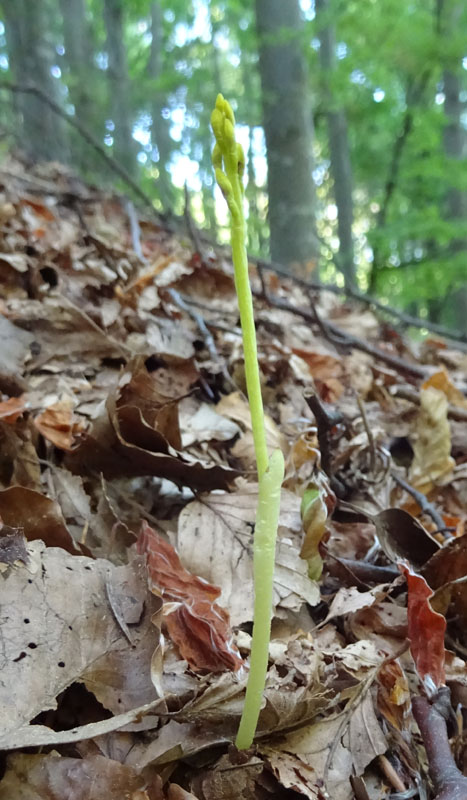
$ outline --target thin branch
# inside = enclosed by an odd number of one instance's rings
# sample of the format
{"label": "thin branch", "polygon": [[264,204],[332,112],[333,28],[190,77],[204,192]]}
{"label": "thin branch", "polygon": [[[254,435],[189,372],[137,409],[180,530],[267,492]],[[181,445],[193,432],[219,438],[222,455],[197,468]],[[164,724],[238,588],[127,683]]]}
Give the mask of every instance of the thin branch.
{"label": "thin branch", "polygon": [[272,262],[267,262],[262,259],[250,258],[252,262],[263,269],[274,272],[281,277],[289,280],[308,291],[312,290],[320,292],[327,291],[337,295],[351,298],[376,309],[386,315],[398,319],[405,327],[414,327],[427,330],[451,340],[467,343],[467,334],[451,330],[441,325],[411,315],[385,304],[372,295],[362,293],[354,289],[337,286],[333,284],[323,284],[316,282],[309,282],[297,276],[292,275],[285,270],[283,266]]}
{"label": "thin branch", "polygon": [[[412,364],[397,356],[392,355],[383,351],[367,342],[351,334],[345,333],[337,326],[333,323],[326,321],[326,327],[333,335],[333,343],[336,344],[336,338],[344,346],[353,348],[367,353],[377,360],[387,364],[397,371],[409,374],[416,378],[420,378],[424,380],[431,374],[430,370],[417,364]],[[288,302],[274,295],[268,295],[268,301],[271,306],[288,312],[303,319],[310,324],[316,323],[316,315],[308,309],[294,306]],[[253,290],[253,294],[257,296],[263,296],[258,292]]]}
{"label": "thin branch", "polygon": [[419,506],[423,513],[430,517],[436,526],[437,530],[438,531],[446,534],[446,538],[453,538],[447,532],[447,528],[442,517],[436,510],[432,504],[428,501],[425,495],[417,490],[409,484],[395,472],[391,472],[391,475],[394,481],[410,495],[412,496]]}
{"label": "thin branch", "polygon": [[430,774],[437,793],[434,800],[461,800],[467,797],[467,779],[457,767],[449,743],[446,715],[444,711],[444,704],[438,701],[444,699],[444,695],[449,694],[447,687],[442,687],[437,696],[434,703],[430,703],[427,698],[420,696],[414,698],[412,702],[413,713],[420,730],[427,754]]}
{"label": "thin branch", "polygon": [[5,89],[9,91],[35,95],[53,110],[58,116],[67,121],[100,156],[105,162],[132,190],[146,206],[151,209],[152,214],[157,215],[152,202],[148,195],[144,192],[123,167],[106,152],[103,146],[78,119],[69,115],[39,87],[34,85],[23,85],[2,81],[0,83],[0,89]]}

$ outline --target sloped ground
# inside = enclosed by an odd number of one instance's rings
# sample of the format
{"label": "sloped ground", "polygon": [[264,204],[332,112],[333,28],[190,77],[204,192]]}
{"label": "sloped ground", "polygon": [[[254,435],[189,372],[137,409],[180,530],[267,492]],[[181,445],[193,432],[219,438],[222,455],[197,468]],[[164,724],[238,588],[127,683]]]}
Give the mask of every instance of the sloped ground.
{"label": "sloped ground", "polygon": [[[239,754],[233,746],[246,684],[252,615],[252,538],[257,493],[252,436],[244,390],[241,338],[230,262],[210,250],[199,254],[188,237],[175,236],[155,221],[140,220],[126,201],[102,195],[52,165],[27,172],[13,161],[1,171],[0,519],[2,678],[0,686],[0,747],[7,752],[0,799],[132,800],[302,797],[331,800],[430,797],[427,757],[410,705],[418,696],[420,726],[428,690],[442,741],[448,741],[435,690],[446,681],[452,696],[448,734],[460,768],[467,767],[462,724],[466,700],[467,538],[464,534],[467,497],[467,354],[436,338],[414,345],[365,309],[251,267],[269,445],[282,448],[286,459],[275,579],[274,616],[265,702],[254,751]],[[435,783],[443,777],[425,736]],[[410,573],[422,574],[435,593],[429,606],[426,582]]]}

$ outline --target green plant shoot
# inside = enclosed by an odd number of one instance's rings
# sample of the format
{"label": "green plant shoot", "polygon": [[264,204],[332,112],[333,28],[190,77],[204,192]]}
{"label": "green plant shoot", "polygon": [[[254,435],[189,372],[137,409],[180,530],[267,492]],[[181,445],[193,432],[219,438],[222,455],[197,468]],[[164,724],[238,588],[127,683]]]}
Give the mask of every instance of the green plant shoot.
{"label": "green plant shoot", "polygon": [[266,677],[270,634],[276,537],[280,505],[280,494],[284,471],[284,462],[281,450],[275,451],[269,459],[267,450],[260,377],[258,362],[252,297],[249,279],[246,246],[246,227],[243,202],[244,196],[243,177],[245,162],[242,146],[235,139],[235,118],[230,104],[219,94],[210,120],[216,141],[212,157],[217,182],[227,203],[230,213],[232,254],[243,341],[246,382],[251,418],[259,485],[254,541],[253,565],[255,596],[253,632],[249,675],[244,707],[236,742],[238,749],[248,748],[252,744],[260,712]]}

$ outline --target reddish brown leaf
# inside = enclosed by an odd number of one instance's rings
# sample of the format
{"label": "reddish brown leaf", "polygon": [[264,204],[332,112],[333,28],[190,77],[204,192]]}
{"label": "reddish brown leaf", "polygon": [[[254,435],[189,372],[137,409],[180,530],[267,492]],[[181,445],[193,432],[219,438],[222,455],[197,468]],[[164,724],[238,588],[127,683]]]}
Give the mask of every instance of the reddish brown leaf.
{"label": "reddish brown leaf", "polygon": [[84,430],[84,425],[81,421],[73,420],[73,406],[71,400],[65,399],[51,406],[34,419],[34,424],[42,435],[60,449],[68,451],[72,450],[75,435]]}
{"label": "reddish brown leaf", "polygon": [[428,694],[433,694],[434,690],[438,688],[445,683],[445,671],[444,667],[445,657],[444,638],[446,626],[446,620],[442,615],[434,612],[428,600],[434,594],[423,577],[415,573],[405,564],[400,564],[400,568],[406,578],[408,587],[408,635],[412,655],[419,675],[423,682]]}
{"label": "reddish brown leaf", "polygon": [[221,590],[187,571],[183,566],[174,548],[155,531],[144,520],[138,543],[138,552],[147,554],[148,569],[151,587],[160,591],[165,600],[179,603],[178,607],[167,615],[166,620],[169,633],[172,639],[177,645],[181,654],[193,668],[218,672],[228,669],[236,671],[242,666],[243,662],[236,647],[232,642],[232,635],[229,623],[229,614],[214,601],[219,597]]}
{"label": "reddish brown leaf", "polygon": [[20,397],[12,397],[0,403],[0,419],[9,424],[14,424],[18,418],[18,417],[22,415],[26,407],[25,395],[21,395]]}
{"label": "reddish brown leaf", "polygon": [[60,547],[73,554],[81,554],[81,552],[87,552],[85,548],[77,548],[67,528],[59,506],[54,501],[38,492],[19,486],[14,486],[0,492],[0,518],[7,526],[24,529],[24,535],[28,541],[41,539],[50,547]]}

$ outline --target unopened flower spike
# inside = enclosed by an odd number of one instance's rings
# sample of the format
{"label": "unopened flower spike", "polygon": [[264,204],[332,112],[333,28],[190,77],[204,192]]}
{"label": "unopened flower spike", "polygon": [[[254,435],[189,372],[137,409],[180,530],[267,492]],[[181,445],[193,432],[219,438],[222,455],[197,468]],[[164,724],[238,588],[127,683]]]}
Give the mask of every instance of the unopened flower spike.
{"label": "unopened flower spike", "polygon": [[243,202],[244,194],[243,178],[245,163],[243,148],[235,139],[235,120],[232,108],[222,95],[218,95],[211,117],[211,125],[216,140],[212,157],[217,182],[227,202],[231,218],[231,242],[235,281],[242,330],[246,381],[251,418],[258,477],[258,502],[254,535],[253,566],[255,595],[253,632],[249,675],[243,712],[236,741],[238,749],[246,749],[252,744],[259,717],[266,679],[271,622],[275,550],[280,504],[280,495],[284,472],[284,461],[282,452],[276,449],[269,458],[267,450],[252,298],[249,280],[246,246],[246,227]]}

